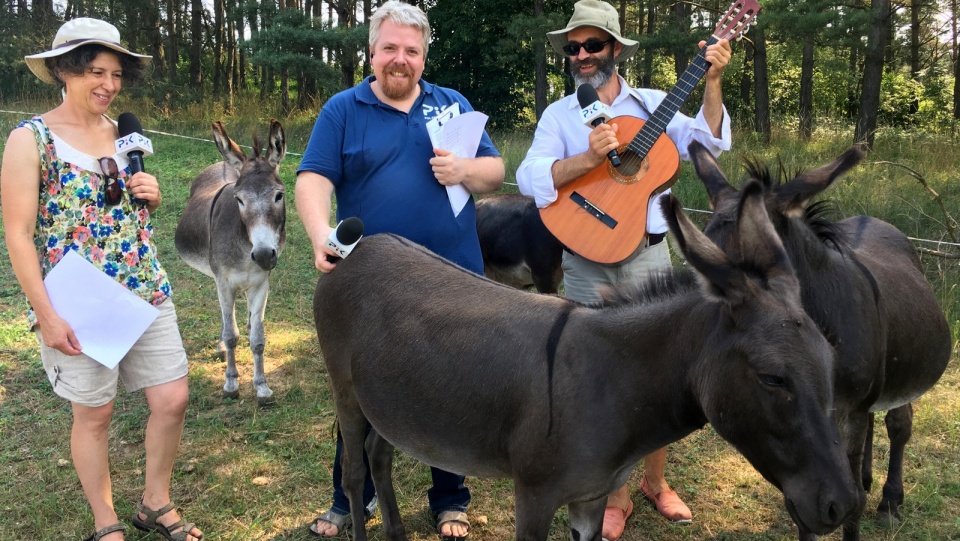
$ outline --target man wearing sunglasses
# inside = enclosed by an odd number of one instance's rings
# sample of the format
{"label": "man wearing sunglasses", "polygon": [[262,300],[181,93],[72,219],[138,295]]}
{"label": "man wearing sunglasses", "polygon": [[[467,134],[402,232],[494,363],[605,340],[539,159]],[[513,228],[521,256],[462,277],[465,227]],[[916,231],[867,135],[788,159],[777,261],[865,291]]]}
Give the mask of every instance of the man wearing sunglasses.
{"label": "man wearing sunglasses", "polygon": [[[616,73],[616,64],[632,57],[639,48],[638,42],[621,36],[618,13],[614,7],[602,0],[579,0],[566,28],[546,34],[556,53],[568,56],[571,75],[578,86],[588,84],[595,88],[600,100],[612,110],[614,116],[626,115],[647,120],[667,94],[659,90],[631,88],[624,78]],[[582,124],[580,104],[574,94],[549,105],[539,121],[533,143],[516,174],[520,192],[533,198],[541,209],[557,200],[557,189],[600,167],[610,151],[618,148],[616,123],[600,124],[592,129]],[[660,211],[659,196],[649,200],[646,245],[637,257],[618,265],[602,265],[565,251],[563,255],[564,288],[566,297],[582,302],[600,301],[599,289],[604,286],[642,282],[650,273],[671,267],[668,245],[662,241],[668,228]],[[703,105],[694,119],[678,113],[668,125],[666,133],[679,149],[681,158],[688,160],[687,147],[694,140],[704,144],[715,156],[730,148],[731,141],[729,117],[722,103],[721,77],[731,55],[727,39],[707,47],[705,58],[711,65],[706,73]],[[692,521],[692,513],[665,480],[666,447],[646,456],[639,491],[654,504],[659,513],[672,522],[687,523]],[[633,508],[628,484],[609,495],[602,532],[603,538],[610,541],[618,539]]]}

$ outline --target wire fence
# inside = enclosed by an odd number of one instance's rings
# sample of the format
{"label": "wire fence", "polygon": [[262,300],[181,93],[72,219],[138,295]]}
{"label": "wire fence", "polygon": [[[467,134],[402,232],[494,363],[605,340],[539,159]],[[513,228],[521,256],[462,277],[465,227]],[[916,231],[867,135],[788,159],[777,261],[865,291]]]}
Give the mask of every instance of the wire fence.
{"label": "wire fence", "polygon": [[[949,259],[960,259],[960,243],[956,243],[939,240],[917,238],[908,236],[908,239],[915,243],[923,243],[936,246],[936,248],[928,248],[920,246],[918,250],[932,255]],[[170,137],[185,139],[215,144],[213,140],[177,134],[157,130],[143,129],[144,132]],[[20,111],[0,110],[0,113],[20,115],[21,116],[34,116],[38,113]],[[713,211],[701,209],[683,208],[685,212],[704,214],[710,215]],[[285,153],[294,156],[302,157],[304,154],[289,152]],[[947,252],[942,251],[946,248],[957,250],[957,253]],[[503,182],[516,187],[516,183]],[[247,148],[253,148],[249,146],[241,145]]]}

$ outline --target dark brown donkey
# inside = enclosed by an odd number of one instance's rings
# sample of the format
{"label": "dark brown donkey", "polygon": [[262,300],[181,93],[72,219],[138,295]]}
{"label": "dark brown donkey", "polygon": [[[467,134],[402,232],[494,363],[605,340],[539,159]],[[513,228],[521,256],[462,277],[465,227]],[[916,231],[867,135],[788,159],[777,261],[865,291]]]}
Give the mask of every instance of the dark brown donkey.
{"label": "dark brown donkey", "polygon": [[[837,362],[833,373],[835,413],[853,474],[868,488],[871,476],[869,463],[862,460],[874,412],[887,410],[886,423],[891,442],[889,471],[878,510],[887,521],[899,516],[898,507],[903,501],[902,470],[903,451],[912,430],[911,402],[936,384],[950,358],[951,337],[947,322],[922,271],[915,249],[906,236],[887,222],[861,215],[833,223],[825,217],[826,202],[807,204],[863,158],[863,153],[854,147],[832,163],[807,172],[781,184],[773,181],[768,169],[755,162],[749,165],[750,175],[764,185],[766,207],[777,232],[785,246],[799,279],[803,306],[835,349]],[[692,145],[689,150],[698,173],[707,190],[714,213],[703,232],[734,258],[740,250],[737,239],[736,217],[740,192],[728,183],[713,157],[700,145]],[[843,528],[844,541],[859,540],[860,509]],[[801,528],[801,540],[814,539]]]}
{"label": "dark brown donkey", "polygon": [[[515,486],[516,540],[546,541],[555,510],[567,504],[573,540],[599,541],[606,495],[625,482],[641,457],[710,423],[783,493],[792,517],[807,531],[825,534],[839,526],[860,503],[833,420],[829,345],[800,305],[799,284],[763,207],[760,185],[745,192],[737,227],[742,256],[728,257],[683,216],[676,198],[669,201],[665,214],[692,271],[665,273],[641,289],[613,293],[602,305],[581,305],[562,298],[519,291],[472,274],[407,241],[391,235],[369,236],[330,274],[320,278],[313,303],[318,336],[328,370],[345,446],[343,486],[350,501],[361,500],[364,470],[362,458],[368,421],[374,430],[366,442],[388,540],[406,539],[390,475],[394,446],[428,464],[465,475],[512,478]],[[362,505],[352,505],[355,540],[366,541]]]}
{"label": "dark brown donkey", "polygon": [[242,294],[247,295],[249,343],[254,362],[254,383],[259,405],[271,405],[273,392],[267,384],[263,363],[265,336],[263,320],[269,289],[269,278],[285,242],[285,187],[278,174],[279,165],[285,153],[285,141],[283,129],[278,121],[272,119],[267,149],[261,149],[259,142],[254,138],[253,156],[249,159],[241,148],[229,138],[220,122],[213,122],[214,139],[224,161],[207,167],[193,182],[188,200],[175,234],[176,249],[187,264],[215,279],[222,316],[222,323],[219,350],[227,364],[225,376],[224,396],[235,397],[239,394],[235,352],[239,334],[235,316],[236,299]]}

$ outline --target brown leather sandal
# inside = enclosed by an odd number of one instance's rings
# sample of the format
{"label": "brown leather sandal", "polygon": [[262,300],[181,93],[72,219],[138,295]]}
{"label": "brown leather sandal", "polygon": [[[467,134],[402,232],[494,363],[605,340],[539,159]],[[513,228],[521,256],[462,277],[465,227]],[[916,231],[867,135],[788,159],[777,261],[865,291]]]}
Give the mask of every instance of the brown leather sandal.
{"label": "brown leather sandal", "polygon": [[83,541],[100,541],[101,539],[109,534],[119,531],[124,532],[126,531],[126,526],[119,522],[108,526],[100,530],[96,531],[90,536]]}
{"label": "brown leather sandal", "polygon": [[[467,513],[455,510],[448,510],[440,513],[437,517],[437,531],[443,541],[464,541],[468,535],[470,526]],[[467,527],[467,533],[462,536],[446,535],[442,534],[442,526],[448,523],[459,523]]]}
{"label": "brown leather sandal", "polygon": [[[157,522],[157,519],[174,509],[174,504],[170,503],[160,509],[156,510],[149,509],[141,502],[136,504],[137,512],[131,517],[131,521],[136,528],[142,531],[153,532],[157,532],[169,541],[186,541],[188,536],[192,536],[198,539],[203,539],[203,533],[196,537],[191,533],[196,526],[192,523],[186,523],[182,518],[178,521],[172,524],[165,526]],[[141,519],[139,514],[143,514],[145,518]]]}

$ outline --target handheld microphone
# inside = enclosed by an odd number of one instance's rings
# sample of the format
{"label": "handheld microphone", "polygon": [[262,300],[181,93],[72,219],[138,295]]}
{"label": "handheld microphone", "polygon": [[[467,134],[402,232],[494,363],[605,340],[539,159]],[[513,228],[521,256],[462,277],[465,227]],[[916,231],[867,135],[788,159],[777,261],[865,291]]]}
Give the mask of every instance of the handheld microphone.
{"label": "handheld microphone", "polygon": [[356,217],[348,217],[340,222],[337,226],[330,234],[326,242],[326,246],[335,252],[337,256],[327,256],[328,262],[335,262],[348,256],[361,238],[363,234],[364,226],[362,221]]}
{"label": "handheld microphone", "polygon": [[[612,119],[613,115],[609,107],[601,101],[595,88],[589,84],[581,84],[577,90],[577,96],[578,102],[581,108],[581,117],[586,126],[593,128]],[[606,155],[614,167],[619,167],[621,163],[617,150],[613,149]]]}
{"label": "handheld microphone", "polygon": [[[120,139],[115,141],[115,149],[118,154],[125,153],[129,161],[132,175],[144,171],[143,156],[153,154],[152,142],[143,135],[143,130],[139,120],[133,113],[125,112],[118,115],[118,128]],[[144,200],[136,199],[135,201],[140,204],[146,204]]]}

